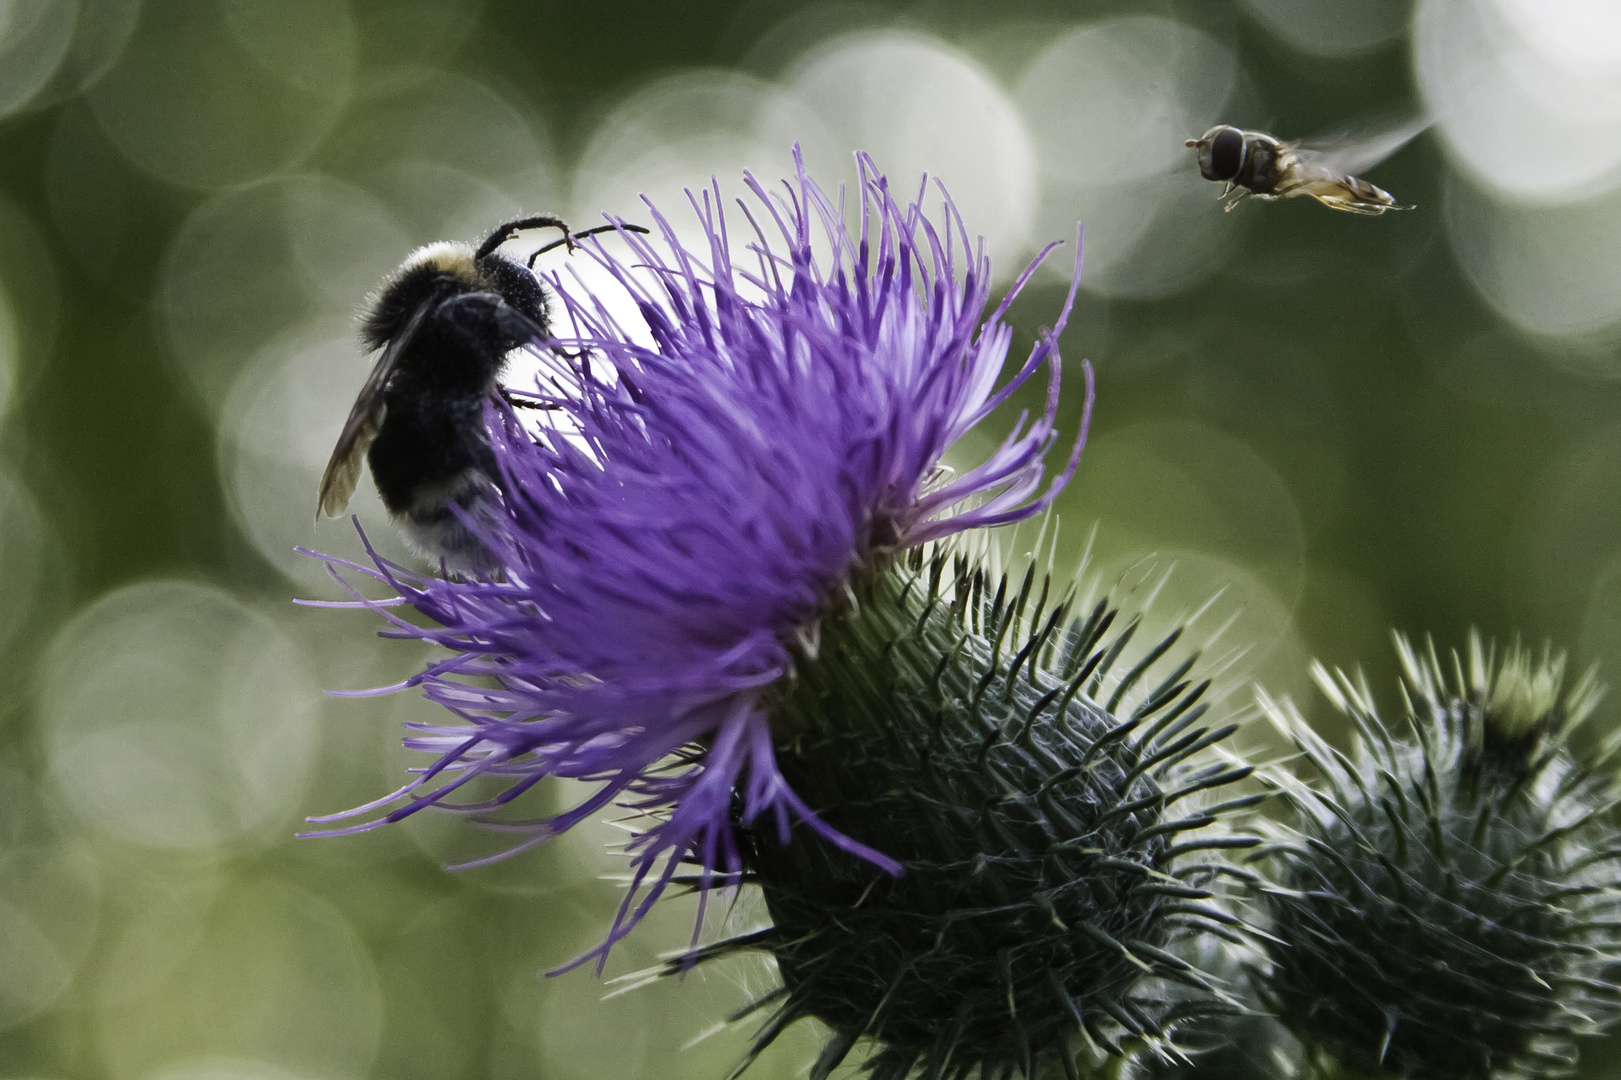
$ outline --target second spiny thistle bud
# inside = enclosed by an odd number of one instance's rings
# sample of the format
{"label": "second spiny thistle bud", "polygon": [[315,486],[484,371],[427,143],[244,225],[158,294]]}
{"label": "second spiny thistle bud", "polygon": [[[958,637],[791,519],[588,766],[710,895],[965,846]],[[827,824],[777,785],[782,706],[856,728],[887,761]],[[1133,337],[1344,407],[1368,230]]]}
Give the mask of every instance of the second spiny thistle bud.
{"label": "second spiny thistle bud", "polygon": [[1246,798],[1215,805],[1203,795],[1248,776],[1250,768],[1197,757],[1234,729],[1203,724],[1207,684],[1188,678],[1194,660],[1167,661],[1178,631],[1131,663],[1122,660],[1138,624],[1121,627],[1106,604],[1072,620],[1068,603],[1049,607],[1032,571],[1017,585],[974,568],[968,559],[918,555],[857,580],[845,605],[821,619],[815,641],[802,646],[792,679],[772,689],[769,705],[782,774],[829,826],[903,865],[896,877],[801,825],[789,841],[764,823],[744,830],[748,879],[762,889],[774,926],[682,957],[671,968],[742,950],[765,950],[777,961],[783,985],[755,1004],[773,1010],[756,1041],[756,1053],[800,1017],[816,1017],[833,1032],[811,1075],[822,1079],[865,1037],[878,1048],[867,1064],[875,1079],[1034,1076],[1043,1068],[1077,1076],[1076,1052],[1117,1053],[1124,1038],[1168,1051],[1173,1028],[1190,1017],[1228,1008],[1226,993],[1188,961],[1191,938],[1210,931],[1230,935],[1238,921],[1214,901],[1228,868],[1218,849],[1253,846],[1259,840],[1208,828]]}
{"label": "second spiny thistle bud", "polygon": [[1345,757],[1312,732],[1291,707],[1262,702],[1320,775],[1322,791],[1283,777],[1294,834],[1271,849],[1276,887],[1267,891],[1270,969],[1257,979],[1270,1006],[1316,1056],[1318,1066],[1362,1075],[1451,1080],[1549,1076],[1568,1071],[1575,1061],[1575,1038],[1599,1031],[1617,1015],[1617,988],[1603,977],[1618,958],[1616,858],[1621,857],[1612,777],[1596,769],[1609,755],[1603,748],[1577,756],[1567,740],[1599,698],[1590,676],[1562,695],[1563,659],[1511,649],[1500,662],[1474,637],[1466,664],[1454,655],[1451,681],[1433,649],[1422,656],[1398,635],[1409,733],[1392,731],[1379,717],[1365,682],[1314,668],[1323,691],[1354,726],[1352,754]]}

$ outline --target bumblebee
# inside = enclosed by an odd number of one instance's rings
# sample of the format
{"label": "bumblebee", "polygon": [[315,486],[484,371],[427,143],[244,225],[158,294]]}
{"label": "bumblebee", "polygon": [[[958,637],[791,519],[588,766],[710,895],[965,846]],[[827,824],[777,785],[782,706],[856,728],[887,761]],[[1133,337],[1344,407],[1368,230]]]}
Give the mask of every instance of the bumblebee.
{"label": "bumblebee", "polygon": [[1230,125],[1219,125],[1185,144],[1197,150],[1200,170],[1205,179],[1224,183],[1223,198],[1236,187],[1242,189],[1224,208],[1229,211],[1245,196],[1252,195],[1267,201],[1306,195],[1333,209],[1366,215],[1413,208],[1397,205],[1393,195],[1352,173],[1376,166],[1427,127],[1428,122],[1411,122],[1370,135],[1298,143],[1284,142],[1266,133],[1243,130]]}
{"label": "bumblebee", "polygon": [[438,242],[414,251],[374,296],[362,321],[362,340],[368,351],[382,350],[350,412],[321,479],[317,515],[337,516],[345,509],[357,485],[364,458],[379,493],[409,548],[456,574],[491,574],[500,564],[465,522],[492,522],[499,496],[499,473],[484,427],[484,403],[502,392],[500,382],[509,352],[550,337],[549,295],[528,267],[496,252],[501,245],[527,229],[558,228],[572,250],[574,238],[614,228],[609,226],[574,235],[558,217],[534,216],[504,223],[475,248],[460,242]]}

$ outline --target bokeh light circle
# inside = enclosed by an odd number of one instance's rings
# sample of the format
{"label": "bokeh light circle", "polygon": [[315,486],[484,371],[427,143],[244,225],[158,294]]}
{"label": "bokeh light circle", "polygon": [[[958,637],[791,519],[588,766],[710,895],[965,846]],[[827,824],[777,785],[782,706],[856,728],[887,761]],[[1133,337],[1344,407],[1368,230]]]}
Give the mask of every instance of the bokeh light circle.
{"label": "bokeh light circle", "polygon": [[25,847],[0,854],[0,955],[7,959],[0,967],[0,1030],[15,1028],[55,1002],[71,985],[93,946],[100,920],[101,870],[84,842],[65,841],[53,844]]}
{"label": "bokeh light circle", "polygon": [[1531,44],[1559,62],[1594,74],[1614,76],[1621,61],[1621,7],[1607,0],[1490,0]]}
{"label": "bokeh light circle", "polygon": [[32,216],[0,193],[0,290],[8,307],[9,328],[13,346],[13,375],[8,378],[5,401],[9,399],[17,383],[26,386],[30,378],[43,371],[53,358],[62,308],[62,290],[54,259],[53,246]]}
{"label": "bokeh light circle", "polygon": [[368,564],[370,560],[349,517],[357,516],[367,525],[369,541],[380,554],[413,566],[422,562],[404,550],[367,475],[342,518],[316,518],[316,496],[321,476],[346,417],[374,359],[363,354],[347,321],[311,324],[271,344],[257,356],[234,385],[222,413],[218,436],[218,462],[232,515],[263,557],[302,587],[328,596],[337,590],[322,562],[294,550],[300,546]]}
{"label": "bokeh light circle", "polygon": [[[382,1027],[382,1004],[375,965],[354,927],[333,904],[274,879],[231,881],[184,923],[162,918],[138,918],[115,942],[110,962],[97,975],[106,986],[147,985],[148,993],[103,995],[94,1019],[96,1040],[104,1067],[115,1077],[210,1077],[264,1080],[284,1074],[315,1078],[366,1076],[375,1058]],[[159,973],[127,969],[149,958],[159,958]],[[224,1062],[243,1063],[225,1070]]]}
{"label": "bokeh light circle", "polygon": [[1183,421],[1150,421],[1123,427],[1091,441],[1086,449],[1086,467],[1061,497],[1060,508],[1073,504],[1101,521],[1098,557],[1108,560],[1169,550],[1202,551],[1240,565],[1263,580],[1284,606],[1292,608],[1303,586],[1306,558],[1305,534],[1300,513],[1291,490],[1273,465],[1243,442],[1207,426]]}
{"label": "bokeh light circle", "polygon": [[[996,273],[1005,279],[1022,269],[1018,256],[1030,246],[1038,189],[1038,165],[1035,148],[1024,120],[1007,93],[979,63],[940,40],[920,34],[882,31],[848,34],[815,46],[783,75],[784,85],[819,117],[832,138],[826,148],[806,147],[807,167],[829,189],[839,177],[853,178],[849,155],[859,149],[870,152],[897,192],[911,198],[923,173],[945,183],[972,235],[983,236]],[[1073,225],[1057,239],[1073,238]]]}
{"label": "bokeh light circle", "polygon": [[71,966],[26,913],[5,900],[0,898],[0,954],[7,958],[6,972],[0,976],[0,1029],[15,1027],[55,1001],[71,983],[73,971]]}
{"label": "bokeh light circle", "polygon": [[235,381],[258,351],[300,325],[320,321],[350,323],[365,297],[412,250],[412,240],[388,209],[362,188],[328,176],[303,175],[276,179],[219,194],[196,208],[172,241],[163,270],[159,306],[172,354],[186,380],[212,409],[221,406]]}
{"label": "bokeh light circle", "polygon": [[601,223],[604,213],[649,225],[642,197],[649,199],[682,235],[696,234],[686,190],[700,194],[717,180],[727,201],[747,194],[742,175],[748,169],[770,188],[791,166],[789,150],[795,140],[808,147],[827,147],[832,137],[807,105],[776,83],[735,72],[699,68],[656,80],[619,103],[597,126],[575,172],[570,201],[572,219],[584,227]]}
{"label": "bokeh light circle", "polygon": [[76,20],[69,44],[50,78],[27,102],[28,108],[37,109],[57,104],[78,95],[100,80],[119,58],[133,33],[143,6],[142,0],[52,0],[59,16],[76,11]]}
{"label": "bokeh light circle", "polygon": [[1616,186],[1621,165],[1621,49],[1604,30],[1615,17],[1610,0],[1567,0],[1551,5],[1538,0],[1420,0],[1413,21],[1413,59],[1421,96],[1449,150],[1475,176],[1516,197],[1549,200],[1585,197]]}
{"label": "bokeh light circle", "polygon": [[1349,4],[1339,0],[1244,0],[1244,7],[1269,31],[1291,48],[1310,55],[1335,58],[1352,56],[1394,41],[1406,29],[1412,0],[1361,0]]}
{"label": "bokeh light circle", "polygon": [[50,581],[56,541],[32,492],[9,468],[0,465],[0,557],[7,570],[0,582],[0,644],[9,641],[37,617],[42,592]]}
{"label": "bokeh light circle", "polygon": [[1583,335],[1601,331],[1621,321],[1621,189],[1580,201],[1549,205],[1511,201],[1452,177],[1445,187],[1445,215],[1447,234],[1459,264],[1490,305],[1519,328],[1541,335]]}
{"label": "bokeh light circle", "polygon": [[1041,149],[1041,165],[1045,174],[1082,184],[1117,184],[1176,170],[1186,171],[1193,158],[1183,142],[1207,129],[1235,88],[1238,69],[1229,49],[1200,32],[1175,21],[1157,16],[1129,16],[1072,28],[1052,41],[1031,60],[1018,85],[1018,97]]}
{"label": "bokeh light circle", "polygon": [[409,232],[413,245],[452,238],[477,239],[502,221],[524,214],[559,212],[560,188],[553,149],[541,115],[521,109],[488,86],[468,77],[438,70],[412,69],[392,72],[362,84],[313,164],[370,192]]}
{"label": "bokeh light circle", "polygon": [[[1199,176],[1184,142],[1219,120],[1238,83],[1237,61],[1225,46],[1189,26],[1158,16],[1130,16],[1075,26],[1055,38],[1030,61],[1016,88],[1017,101],[1041,153],[1042,200],[1037,233],[1059,237],[1079,219],[1086,225],[1084,287],[1109,295],[1157,297],[1188,287],[1222,262],[1237,219],[1219,211],[1212,187]],[[1069,268],[1060,259],[1047,264],[1050,272],[1066,276]]]}
{"label": "bokeh light circle", "polygon": [[355,27],[343,0],[167,0],[149,5],[118,63],[88,94],[88,101],[107,138],[139,168],[179,186],[207,189],[246,182],[283,169],[311,152],[337,119],[349,94],[355,62]]}
{"label": "bokeh light circle", "polygon": [[43,659],[39,708],[51,771],[62,799],[87,822],[123,840],[159,848],[206,850],[269,831],[276,840],[292,831],[291,815],[302,796],[317,742],[322,695],[299,648],[273,623],[220,590],[191,582],[167,580],[128,586],[93,602],[56,635]]}
{"label": "bokeh light circle", "polygon": [[0,8],[0,117],[24,107],[48,83],[68,52],[79,15],[79,3],[75,0],[7,0]]}

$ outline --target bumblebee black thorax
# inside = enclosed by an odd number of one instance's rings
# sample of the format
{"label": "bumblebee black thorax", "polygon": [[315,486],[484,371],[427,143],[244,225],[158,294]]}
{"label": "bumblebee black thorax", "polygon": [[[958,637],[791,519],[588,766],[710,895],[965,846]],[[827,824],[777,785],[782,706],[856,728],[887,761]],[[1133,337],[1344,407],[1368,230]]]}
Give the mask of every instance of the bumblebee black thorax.
{"label": "bumblebee black thorax", "polygon": [[490,523],[501,484],[486,425],[486,411],[499,393],[508,354],[522,346],[542,343],[549,335],[547,293],[527,267],[496,252],[500,245],[526,229],[567,226],[553,217],[530,217],[502,224],[476,248],[461,242],[437,242],[414,251],[370,301],[361,326],[365,346],[380,354],[348,417],[320,482],[318,512],[333,516],[345,510],[365,463],[407,546],[454,572],[490,572],[500,565],[470,522]]}
{"label": "bumblebee black thorax", "polygon": [[426,249],[387,285],[375,302],[363,328],[367,344],[380,349],[400,340],[399,359],[382,393],[386,419],[366,456],[378,489],[390,511],[404,515],[420,500],[424,489],[452,483],[470,469],[492,475],[495,467],[483,433],[483,412],[488,397],[497,391],[508,352],[547,333],[546,295],[531,273],[512,261],[494,253],[476,261],[463,245],[444,245]]}

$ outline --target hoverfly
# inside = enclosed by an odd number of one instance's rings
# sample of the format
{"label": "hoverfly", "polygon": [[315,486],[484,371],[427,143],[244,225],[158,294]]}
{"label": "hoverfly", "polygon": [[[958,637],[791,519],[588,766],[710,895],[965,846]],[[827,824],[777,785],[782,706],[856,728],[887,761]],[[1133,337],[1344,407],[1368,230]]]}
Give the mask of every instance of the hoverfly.
{"label": "hoverfly", "polygon": [[1225,183],[1221,197],[1226,198],[1235,187],[1243,189],[1225,204],[1228,212],[1248,194],[1268,201],[1306,195],[1333,209],[1370,216],[1413,207],[1397,205],[1391,194],[1354,174],[1379,164],[1430,125],[1428,120],[1416,120],[1370,134],[1288,143],[1263,132],[1243,130],[1230,125],[1215,125],[1200,138],[1187,140],[1186,146],[1197,149],[1201,174],[1208,180]]}

